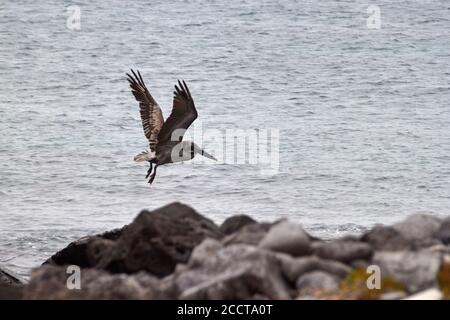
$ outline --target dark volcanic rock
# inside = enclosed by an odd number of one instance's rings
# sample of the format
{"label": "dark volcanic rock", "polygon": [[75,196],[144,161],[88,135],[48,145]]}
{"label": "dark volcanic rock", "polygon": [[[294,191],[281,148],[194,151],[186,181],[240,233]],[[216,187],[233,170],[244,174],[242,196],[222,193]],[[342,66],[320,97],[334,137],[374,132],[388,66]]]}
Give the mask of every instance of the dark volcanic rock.
{"label": "dark volcanic rock", "polygon": [[221,249],[215,254],[206,259],[201,265],[174,275],[173,280],[180,299],[249,299],[256,296],[263,296],[272,299],[286,299],[290,298],[289,289],[282,275],[279,262],[273,253],[253,246],[243,245],[232,245]]}
{"label": "dark volcanic rock", "polygon": [[339,241],[325,242],[316,245],[314,249],[314,253],[318,256],[325,259],[341,261],[341,262],[348,263],[355,260],[367,260],[371,258],[373,252],[371,247],[368,243],[352,241],[347,241],[337,240]]}
{"label": "dark volcanic rock", "polygon": [[58,252],[43,263],[45,264],[64,265],[76,265],[82,268],[90,268],[95,267],[100,260],[108,251],[112,249],[114,242],[120,235],[122,229],[111,231],[103,234],[92,236],[86,236],[71,243],[65,248]]}
{"label": "dark volcanic rock", "polygon": [[22,291],[25,281],[11,271],[3,267],[0,267],[0,301],[5,299],[9,300],[16,299],[20,299],[22,295]]}
{"label": "dark volcanic rock", "polygon": [[206,238],[219,239],[223,236],[218,227],[210,220],[200,215],[190,207],[179,203],[173,203],[151,212],[147,211],[142,211],[131,224],[124,228],[121,235],[107,255],[104,255],[96,267],[115,273],[133,273],[141,271],[146,271],[156,276],[161,277],[171,274],[174,270],[177,263],[186,263],[194,247]]}
{"label": "dark volcanic rock", "polygon": [[243,227],[249,224],[255,223],[257,222],[250,217],[246,215],[236,215],[226,219],[221,225],[220,227],[220,231],[225,235],[229,235],[237,231]]}
{"label": "dark volcanic rock", "polygon": [[92,269],[82,269],[80,276],[80,287],[69,289],[67,285],[69,275],[66,272],[66,268],[62,266],[45,265],[33,272],[30,282],[24,289],[24,298],[27,299],[129,299],[169,299],[174,297],[171,293],[170,285],[166,287],[160,280],[145,273],[140,273],[132,275],[120,274],[121,275],[110,274],[102,270]]}
{"label": "dark volcanic rock", "polygon": [[440,227],[435,236],[435,237],[443,243],[447,245],[450,244],[450,217],[447,217],[442,223]]}

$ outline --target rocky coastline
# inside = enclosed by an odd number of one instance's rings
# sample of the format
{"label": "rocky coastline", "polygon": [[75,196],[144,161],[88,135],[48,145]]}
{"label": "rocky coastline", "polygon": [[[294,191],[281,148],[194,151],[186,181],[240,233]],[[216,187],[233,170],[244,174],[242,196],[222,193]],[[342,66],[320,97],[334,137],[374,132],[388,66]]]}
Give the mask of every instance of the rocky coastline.
{"label": "rocky coastline", "polygon": [[[270,222],[258,222],[245,215],[231,216],[219,226],[190,207],[179,203],[173,203],[153,211],[143,211],[129,224],[119,229],[77,240],[55,254],[32,272],[30,280],[26,282],[0,266],[0,299],[384,299],[450,299],[450,217],[439,218],[431,215],[417,214],[391,226],[378,225],[361,235],[347,236],[331,240],[324,240],[313,237],[298,224],[285,220]],[[72,287],[68,282],[73,280],[69,265],[80,272]]]}

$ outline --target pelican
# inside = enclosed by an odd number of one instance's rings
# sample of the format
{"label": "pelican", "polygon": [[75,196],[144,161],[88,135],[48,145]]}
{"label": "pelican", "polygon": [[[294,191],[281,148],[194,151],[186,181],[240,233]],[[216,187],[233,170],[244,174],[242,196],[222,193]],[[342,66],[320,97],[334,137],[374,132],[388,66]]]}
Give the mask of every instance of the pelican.
{"label": "pelican", "polygon": [[164,121],[161,109],[148,90],[139,71],[135,72],[131,69],[132,75],[126,73],[133,94],[139,104],[140,110],[140,114],[145,135],[149,142],[149,149],[140,153],[134,157],[134,161],[138,162],[149,161],[150,167],[145,178],[149,178],[148,183],[152,184],[155,178],[157,167],[164,164],[184,161],[193,159],[197,153],[205,157],[216,161],[216,159],[193,142],[189,141],[183,141],[183,136],[185,132],[198,116],[191,94],[185,82],[178,81],[178,85],[175,85],[172,110],[170,116]]}

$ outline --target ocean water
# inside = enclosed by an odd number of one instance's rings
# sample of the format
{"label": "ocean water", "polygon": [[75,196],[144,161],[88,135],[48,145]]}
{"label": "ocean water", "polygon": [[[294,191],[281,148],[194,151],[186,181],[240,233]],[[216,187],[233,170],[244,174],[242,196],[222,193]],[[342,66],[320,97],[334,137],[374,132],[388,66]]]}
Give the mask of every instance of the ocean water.
{"label": "ocean water", "polygon": [[[161,1],[75,1],[81,13],[79,31],[67,22],[73,1],[11,1],[0,2],[0,263],[24,276],[55,252],[79,237],[121,226],[130,222],[142,208],[152,209],[174,201],[186,203],[218,223],[233,214],[247,214],[259,220],[287,218],[302,224],[312,233],[325,238],[360,232],[377,223],[392,223],[416,212],[430,212],[440,216],[450,214],[450,4],[447,0],[413,1],[252,0],[240,1],[189,0]],[[137,105],[129,90],[125,74],[131,67],[139,69],[166,118],[171,110],[173,83],[185,78],[194,97],[203,129],[279,129],[279,173],[269,176],[261,174],[261,164],[182,164],[160,167],[154,185],[149,187],[144,178],[148,166],[132,162],[132,157],[148,146],[142,131]],[[381,29],[369,29],[367,7],[372,4],[380,6]]]}

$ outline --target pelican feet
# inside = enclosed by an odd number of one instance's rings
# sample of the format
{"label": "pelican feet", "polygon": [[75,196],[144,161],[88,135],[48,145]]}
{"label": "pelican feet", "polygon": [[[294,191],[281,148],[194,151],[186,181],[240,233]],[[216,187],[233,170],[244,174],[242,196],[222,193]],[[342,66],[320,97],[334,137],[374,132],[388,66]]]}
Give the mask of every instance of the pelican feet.
{"label": "pelican feet", "polygon": [[150,176],[151,172],[152,172],[153,164],[151,161],[149,161],[150,167],[147,172],[146,179]]}
{"label": "pelican feet", "polygon": [[150,178],[148,182],[150,184],[152,184],[155,178],[156,174],[156,170],[158,166],[159,165],[155,165],[154,171],[153,172],[150,176]]}

